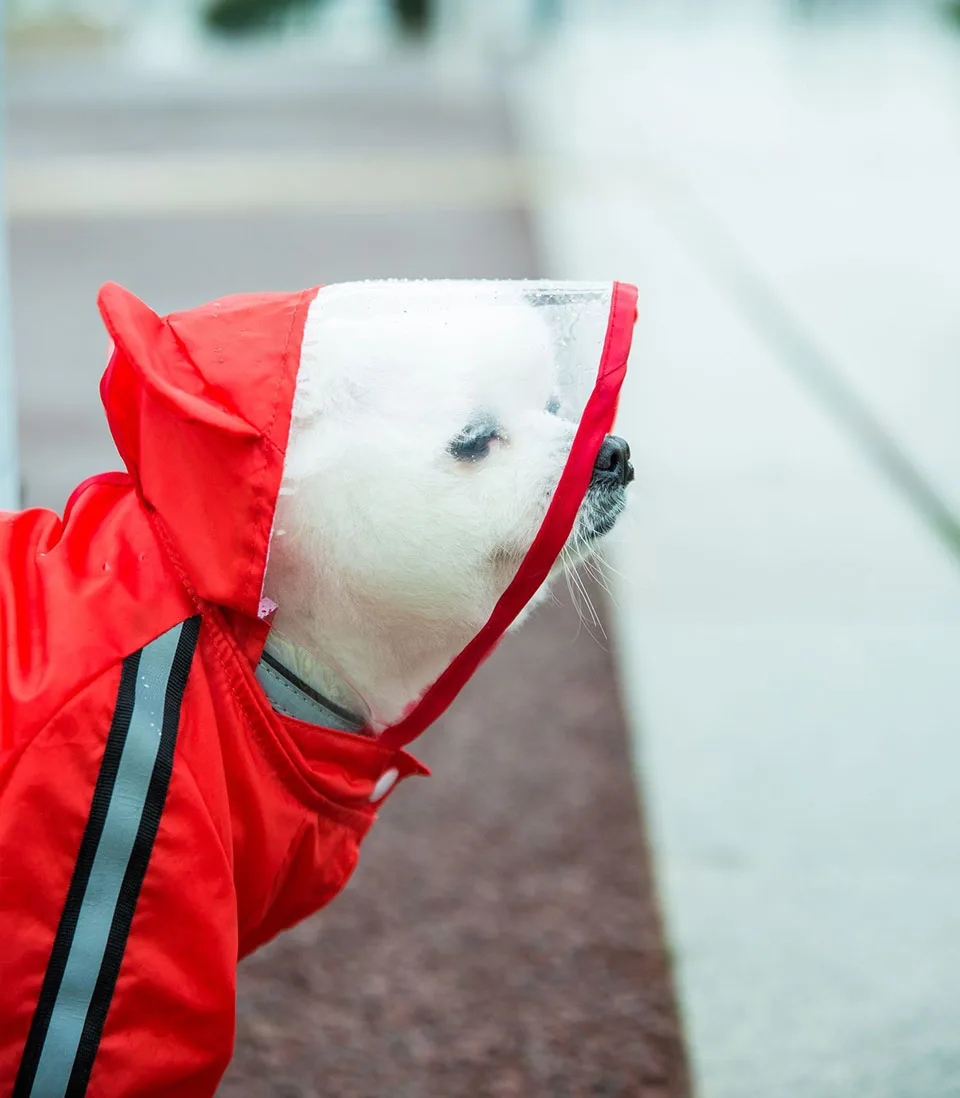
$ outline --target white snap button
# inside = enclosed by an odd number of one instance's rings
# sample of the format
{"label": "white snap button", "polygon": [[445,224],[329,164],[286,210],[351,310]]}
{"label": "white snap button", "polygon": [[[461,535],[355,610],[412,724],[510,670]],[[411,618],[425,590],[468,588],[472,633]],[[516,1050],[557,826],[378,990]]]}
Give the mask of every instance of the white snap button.
{"label": "white snap button", "polygon": [[371,803],[375,803],[381,800],[392,788],[396,782],[399,776],[399,771],[395,768],[391,768],[384,772],[375,784],[369,799]]}

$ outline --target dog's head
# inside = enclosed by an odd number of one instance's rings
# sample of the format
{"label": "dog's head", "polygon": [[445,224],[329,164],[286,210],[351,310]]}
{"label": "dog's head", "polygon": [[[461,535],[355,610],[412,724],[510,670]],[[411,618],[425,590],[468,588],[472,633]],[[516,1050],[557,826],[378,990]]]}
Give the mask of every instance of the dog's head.
{"label": "dog's head", "polygon": [[[326,324],[315,361],[304,355],[270,562],[270,591],[278,606],[274,629],[311,651],[322,652],[387,721],[439,672],[488,618],[537,536],[571,449],[581,409],[569,407],[558,381],[555,336],[538,310],[520,301],[498,307],[494,324],[484,310],[448,307],[440,311],[398,311],[376,321]],[[586,558],[623,509],[626,487],[633,475],[626,443],[611,436],[604,441],[568,544],[554,572]]]}

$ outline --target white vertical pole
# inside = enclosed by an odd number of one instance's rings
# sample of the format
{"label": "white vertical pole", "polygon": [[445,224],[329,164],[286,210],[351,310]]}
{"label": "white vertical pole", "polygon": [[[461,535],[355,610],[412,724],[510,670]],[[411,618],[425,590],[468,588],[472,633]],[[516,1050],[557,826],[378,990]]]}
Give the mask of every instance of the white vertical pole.
{"label": "white vertical pole", "polygon": [[12,509],[18,507],[20,498],[16,426],[15,401],[7,251],[7,235],[3,185],[5,168],[3,124],[4,51],[3,41],[6,13],[4,0],[0,0],[0,509]]}

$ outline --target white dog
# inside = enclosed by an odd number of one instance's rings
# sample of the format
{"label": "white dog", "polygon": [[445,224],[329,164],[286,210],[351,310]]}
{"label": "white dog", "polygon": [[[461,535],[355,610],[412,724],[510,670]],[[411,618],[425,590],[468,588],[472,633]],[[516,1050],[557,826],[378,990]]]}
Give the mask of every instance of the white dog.
{"label": "white dog", "polygon": [[[340,317],[333,324],[316,313],[306,332],[291,436],[268,567],[267,591],[278,606],[267,651],[322,694],[379,728],[391,722],[431,683],[488,618],[536,536],[574,440],[577,412],[565,407],[558,389],[555,339],[540,310],[522,301],[498,307],[494,325],[483,309],[445,305],[378,317]],[[553,574],[584,559],[621,512],[632,471],[625,442],[608,437],[566,549]]]}

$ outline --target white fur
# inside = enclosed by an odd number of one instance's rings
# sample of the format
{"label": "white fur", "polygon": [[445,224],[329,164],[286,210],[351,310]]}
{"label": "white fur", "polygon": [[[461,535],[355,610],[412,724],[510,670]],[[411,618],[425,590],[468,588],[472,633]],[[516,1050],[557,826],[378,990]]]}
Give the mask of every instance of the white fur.
{"label": "white fur", "polygon": [[[429,306],[371,314],[345,307],[322,291],[308,318],[292,426],[264,593],[278,605],[270,642],[273,651],[335,700],[356,708],[358,694],[374,727],[389,725],[433,681],[488,618],[535,537],[569,452],[577,424],[547,409],[558,383],[552,334],[538,311],[520,299],[486,308],[440,298]],[[448,450],[451,439],[480,414],[497,419],[504,436],[481,461],[457,461]]]}

